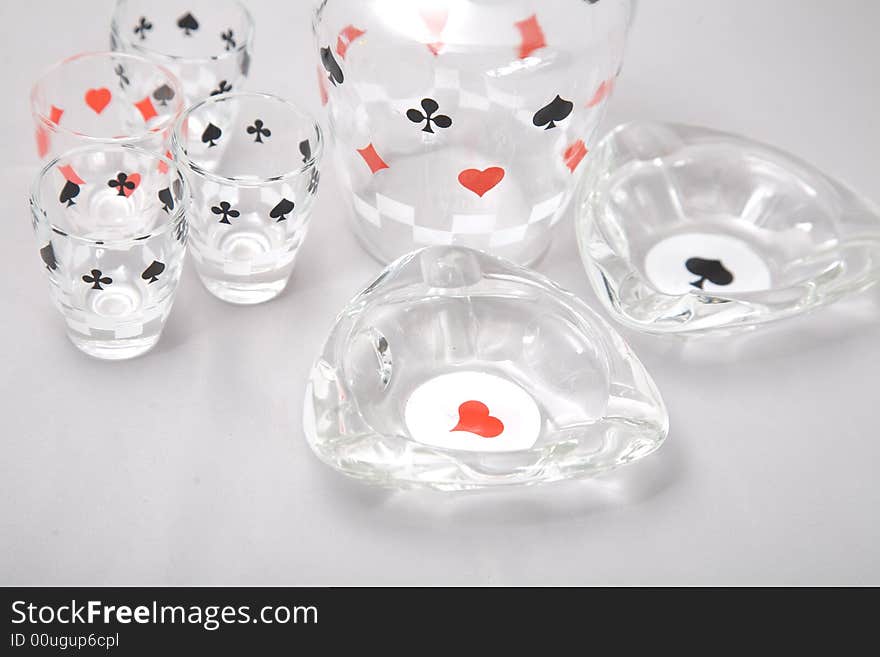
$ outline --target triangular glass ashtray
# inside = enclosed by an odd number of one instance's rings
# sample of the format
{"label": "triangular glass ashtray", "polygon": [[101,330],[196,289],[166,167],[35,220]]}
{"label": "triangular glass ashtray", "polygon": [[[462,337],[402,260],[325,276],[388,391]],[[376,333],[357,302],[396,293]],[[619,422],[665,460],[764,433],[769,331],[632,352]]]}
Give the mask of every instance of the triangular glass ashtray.
{"label": "triangular glass ashtray", "polygon": [[436,246],[411,253],[389,265],[371,285],[351,301],[338,318],[312,370],[305,398],[304,429],[310,446],[322,460],[343,473],[368,482],[394,488],[427,487],[450,490],[529,484],[585,477],[634,461],[655,451],[666,437],[669,416],[648,373],[623,339],[591,309],[541,275],[479,251],[458,247]]}
{"label": "triangular glass ashtray", "polygon": [[671,124],[636,122],[617,127],[594,150],[576,221],[580,250],[595,291],[614,317],[624,324],[647,332],[688,334],[729,332],[813,310],[873,285],[880,275],[880,211],[869,201],[807,163],[773,147],[711,129]]}

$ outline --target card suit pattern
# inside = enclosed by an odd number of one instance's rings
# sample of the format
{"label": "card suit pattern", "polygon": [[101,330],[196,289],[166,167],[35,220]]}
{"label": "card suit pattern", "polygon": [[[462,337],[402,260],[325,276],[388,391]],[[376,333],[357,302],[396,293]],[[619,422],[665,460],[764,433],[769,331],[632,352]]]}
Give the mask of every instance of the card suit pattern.
{"label": "card suit pattern", "polygon": [[353,41],[365,34],[365,31],[358,28],[352,25],[348,25],[340,31],[337,38],[336,51],[341,58],[345,59],[347,51]]}
{"label": "card suit pattern", "polygon": [[573,173],[587,154],[588,151],[584,142],[582,139],[579,139],[565,149],[563,156],[564,161],[569,170]]}
{"label": "card suit pattern", "polygon": [[520,59],[524,59],[530,55],[535,51],[547,45],[545,36],[536,15],[533,15],[526,19],[515,23],[515,25],[519,31],[521,36],[521,42],[518,55]]}
{"label": "card suit pattern", "polygon": [[86,184],[85,182],[76,172],[73,168],[69,163],[68,165],[62,165],[58,167],[59,171],[66,180],[75,184],[80,185]]}
{"label": "card suit pattern", "polygon": [[103,111],[111,101],[112,97],[112,94],[109,89],[102,87],[103,88],[92,89],[88,89],[84,97],[86,103],[95,113],[99,114],[103,112]]}
{"label": "card suit pattern", "polygon": [[428,30],[431,40],[426,45],[433,55],[438,57],[445,45],[442,40],[442,33],[445,28],[448,21],[448,10],[442,9],[424,9],[420,11],[420,15]]}
{"label": "card suit pattern", "polygon": [[383,169],[389,168],[389,166],[381,157],[377,152],[372,142],[362,149],[357,149],[358,154],[362,157],[364,161],[370,169],[373,174],[374,174]]}
{"label": "card suit pattern", "polygon": [[458,179],[462,186],[476,194],[477,196],[482,197],[489,191],[498,185],[505,176],[505,169],[495,166],[483,170],[473,169],[466,169],[460,172]]}
{"label": "card suit pattern", "polygon": [[609,78],[609,79],[602,81],[589,101],[586,105],[587,108],[593,108],[601,104],[610,94],[613,90],[614,84],[614,78]]}
{"label": "card suit pattern", "polygon": [[135,106],[142,116],[144,121],[147,122],[159,115],[149,96],[135,103]]}

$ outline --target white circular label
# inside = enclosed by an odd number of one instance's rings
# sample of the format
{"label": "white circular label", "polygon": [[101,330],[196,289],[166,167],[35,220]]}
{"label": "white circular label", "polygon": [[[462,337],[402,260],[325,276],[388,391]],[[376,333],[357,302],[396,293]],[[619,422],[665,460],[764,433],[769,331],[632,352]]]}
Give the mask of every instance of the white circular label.
{"label": "white circular label", "polygon": [[429,380],[418,387],[407,400],[405,408],[405,422],[412,438],[421,443],[452,450],[501,452],[530,449],[537,441],[541,428],[541,414],[534,399],[518,385],[502,377],[480,372],[467,371],[445,374]]}
{"label": "white circular label", "polygon": [[699,290],[721,294],[765,290],[771,287],[770,272],[766,264],[746,242],[730,236],[704,233],[689,233],[674,236],[657,243],[649,251],[645,259],[645,272],[658,291],[668,294],[681,294],[691,291]]}

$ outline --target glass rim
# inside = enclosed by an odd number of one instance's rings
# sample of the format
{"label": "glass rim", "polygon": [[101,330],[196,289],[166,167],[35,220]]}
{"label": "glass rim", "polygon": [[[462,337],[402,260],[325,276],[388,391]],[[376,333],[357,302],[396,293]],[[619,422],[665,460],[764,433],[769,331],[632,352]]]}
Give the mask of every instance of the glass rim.
{"label": "glass rim", "polygon": [[[172,131],[171,138],[171,149],[176,161],[195,174],[212,181],[244,187],[256,187],[286,180],[307,173],[312,167],[317,168],[323,154],[324,140],[322,128],[314,116],[291,101],[271,93],[243,91],[226,93],[210,96],[187,108],[179,117]],[[226,176],[206,170],[196,162],[185,152],[181,136],[184,125],[193,114],[208,105],[237,100],[243,98],[256,98],[280,103],[286,106],[299,118],[309,123],[315,131],[316,142],[309,159],[299,166],[276,175],[264,177],[244,176]]]}
{"label": "glass rim", "polygon": [[[79,243],[111,249],[131,246],[165,234],[185,220],[185,216],[190,200],[190,191],[185,177],[175,162],[166,156],[127,144],[95,144],[80,147],[66,151],[54,158],[39,171],[31,185],[30,204],[33,212],[39,212],[47,221],[49,228],[55,233]],[[146,156],[160,163],[165,163],[168,167],[167,176],[173,171],[181,182],[181,197],[173,213],[168,213],[167,218],[159,227],[146,236],[118,239],[103,240],[84,237],[63,228],[48,220],[48,215],[41,201],[41,194],[44,180],[52,170],[59,167],[63,160],[82,154],[106,152],[108,150],[131,152],[141,157]]]}
{"label": "glass rim", "polygon": [[[152,135],[158,134],[172,127],[185,108],[182,85],[178,78],[166,67],[145,57],[136,54],[114,51],[89,51],[76,54],[56,62],[44,70],[31,87],[30,102],[32,116],[42,125],[58,133],[72,136],[87,143],[124,145],[136,142]],[[159,125],[144,130],[135,134],[113,137],[109,136],[105,137],[83,133],[62,125],[54,121],[37,107],[37,94],[51,74],[64,68],[67,64],[83,59],[108,59],[113,58],[125,58],[147,64],[162,72],[175,89],[175,111],[161,121]]]}
{"label": "glass rim", "polygon": [[236,6],[244,18],[246,29],[246,34],[240,44],[234,48],[220,52],[214,55],[200,56],[190,56],[174,55],[146,46],[123,34],[120,21],[120,13],[129,0],[116,0],[111,22],[111,36],[116,42],[124,45],[125,49],[130,49],[147,58],[154,58],[170,63],[178,63],[185,62],[203,64],[216,61],[222,61],[237,55],[246,50],[252,50],[255,27],[254,20],[248,9],[238,0],[226,0],[231,5]]}

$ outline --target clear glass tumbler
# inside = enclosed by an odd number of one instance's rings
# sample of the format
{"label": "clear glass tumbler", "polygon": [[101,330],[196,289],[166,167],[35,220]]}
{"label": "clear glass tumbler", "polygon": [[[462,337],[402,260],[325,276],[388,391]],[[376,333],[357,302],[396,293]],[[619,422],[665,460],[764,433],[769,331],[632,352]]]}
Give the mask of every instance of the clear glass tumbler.
{"label": "clear glass tumbler", "polygon": [[171,129],[184,108],[181,87],[175,76],[166,68],[139,56],[120,53],[105,52],[80,54],[59,62],[42,75],[32,88],[30,101],[35,127],[37,151],[40,158],[52,159],[71,149],[97,143],[134,145],[159,153],[166,152]]}
{"label": "clear glass tumbler", "polygon": [[68,152],[47,165],[38,176],[32,189],[31,206],[39,252],[48,274],[52,297],[64,318],[71,341],[86,354],[103,359],[127,359],[143,354],[157,343],[169,313],[184,261],[186,234],[185,210],[188,198],[187,185],[171,160],[131,146],[95,145]]}
{"label": "clear glass tumbler", "polygon": [[176,126],[172,138],[174,155],[189,181],[192,197],[189,221],[191,229],[190,250],[203,283],[212,294],[230,303],[253,304],[272,299],[284,289],[293,269],[296,256],[305,237],[309,218],[319,181],[319,165],[323,148],[322,132],[316,121],[288,101],[272,95],[255,93],[232,93],[209,98],[186,111]]}
{"label": "clear glass tumbler", "polygon": [[188,106],[208,96],[240,89],[243,79],[247,77],[251,63],[254,29],[252,17],[243,5],[235,0],[190,0],[177,6],[173,3],[157,3],[152,0],[117,0],[111,26],[111,49],[120,51],[136,53],[162,64],[172,71],[181,80]]}
{"label": "clear glass tumbler", "polygon": [[316,11],[314,30],[319,57],[318,78],[322,100],[328,106],[330,127],[338,145],[335,150],[355,232],[374,256],[387,262],[416,247],[430,245],[462,245],[489,251],[523,264],[537,260],[549,246],[553,230],[572,197],[622,62],[634,2],[627,0],[325,0]]}

